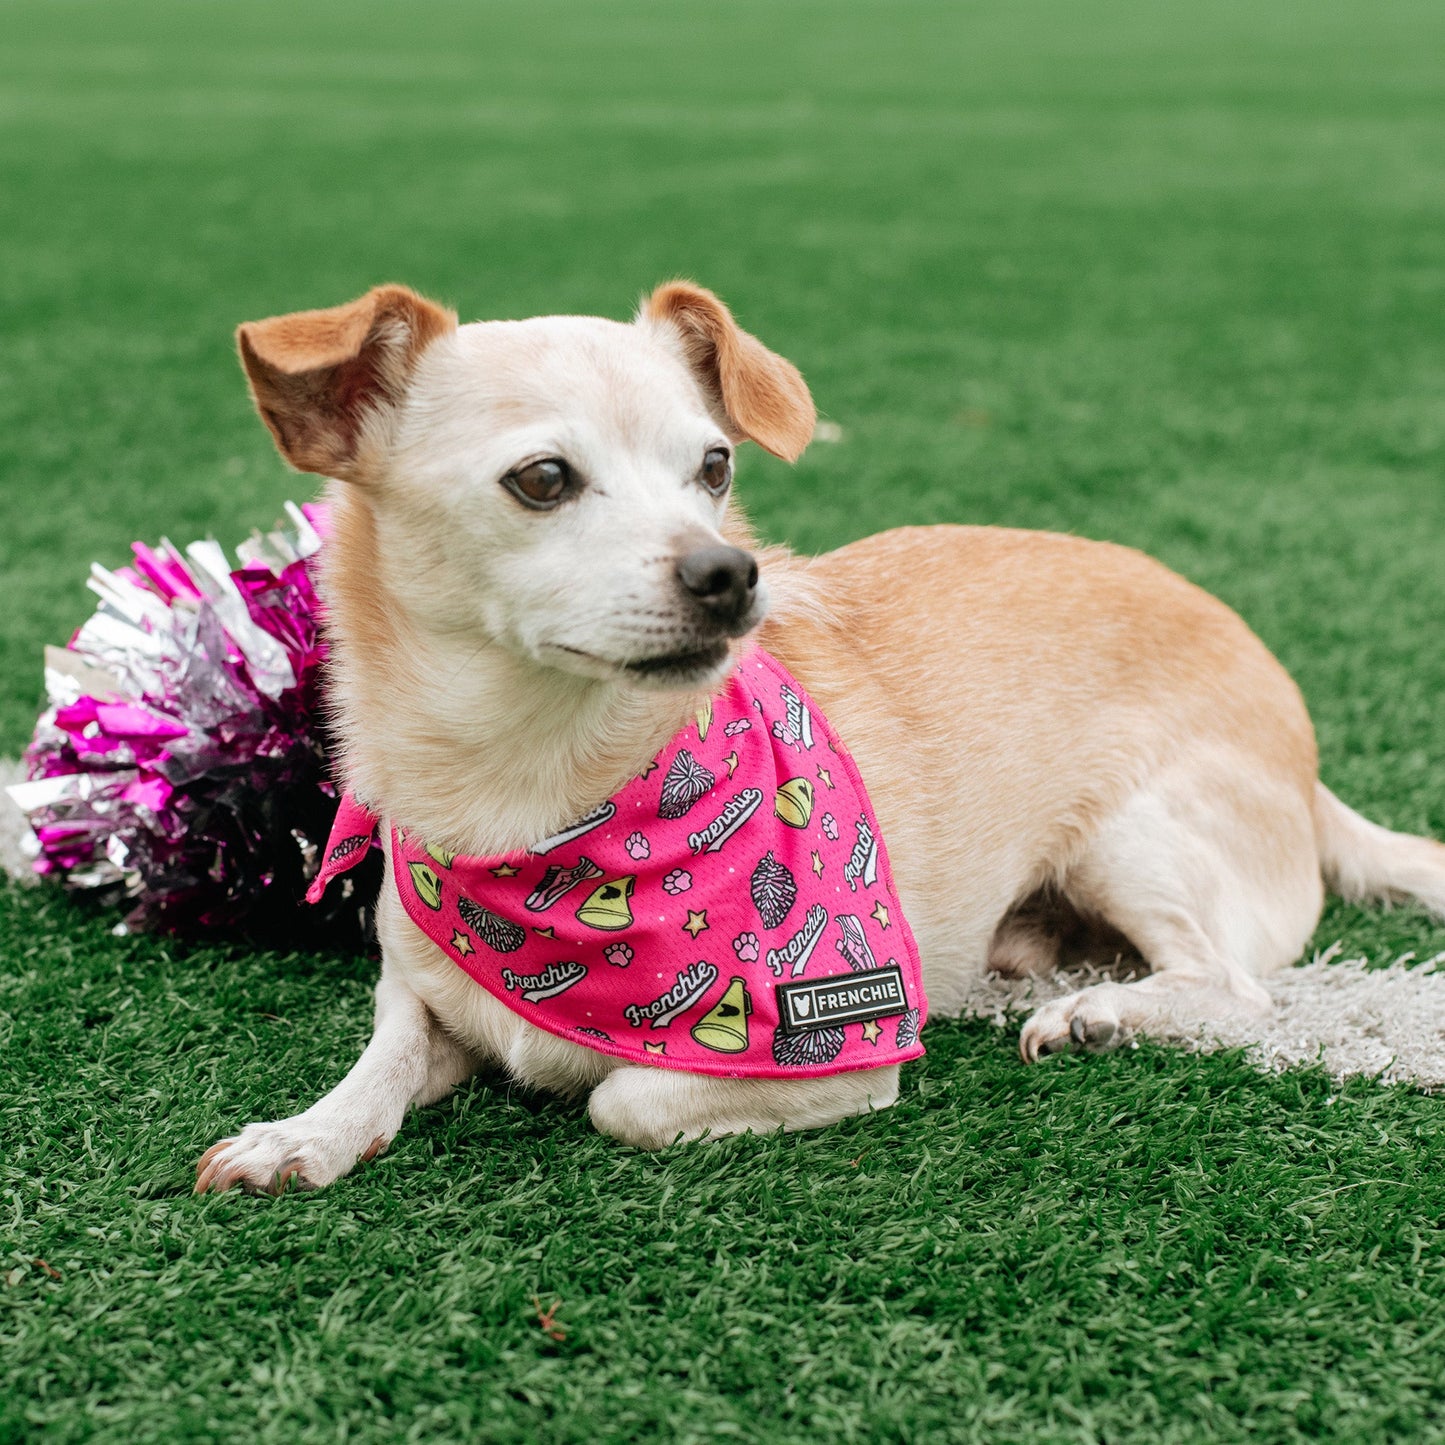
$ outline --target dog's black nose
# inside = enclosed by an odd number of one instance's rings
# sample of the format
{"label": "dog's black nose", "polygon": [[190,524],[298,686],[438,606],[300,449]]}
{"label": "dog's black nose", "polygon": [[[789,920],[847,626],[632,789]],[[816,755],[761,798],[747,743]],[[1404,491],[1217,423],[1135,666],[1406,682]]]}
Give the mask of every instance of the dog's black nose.
{"label": "dog's black nose", "polygon": [[728,630],[741,625],[752,607],[759,574],[755,559],[743,550],[725,545],[711,545],[694,549],[677,562],[677,577],[687,592],[716,623]]}

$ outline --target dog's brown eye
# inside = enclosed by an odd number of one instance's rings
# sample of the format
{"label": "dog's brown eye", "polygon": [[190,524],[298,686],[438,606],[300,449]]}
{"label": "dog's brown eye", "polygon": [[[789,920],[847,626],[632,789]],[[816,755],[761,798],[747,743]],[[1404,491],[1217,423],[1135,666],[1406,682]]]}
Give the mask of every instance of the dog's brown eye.
{"label": "dog's brown eye", "polygon": [[568,488],[571,475],[566,463],[558,459],[543,459],[510,473],[503,478],[503,483],[527,505],[542,509],[553,507],[562,499]]}
{"label": "dog's brown eye", "polygon": [[720,448],[709,449],[704,458],[700,478],[705,488],[713,495],[721,495],[729,486],[732,476],[731,457],[729,452]]}

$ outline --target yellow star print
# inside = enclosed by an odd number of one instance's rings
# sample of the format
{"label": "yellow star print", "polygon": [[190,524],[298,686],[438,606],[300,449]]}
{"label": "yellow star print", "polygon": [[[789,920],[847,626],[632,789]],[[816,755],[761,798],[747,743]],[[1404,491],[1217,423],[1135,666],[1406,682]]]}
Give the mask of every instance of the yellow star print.
{"label": "yellow star print", "polygon": [[689,932],[694,939],[703,931],[707,930],[709,926],[706,917],[706,910],[698,911],[688,910],[688,921],[682,926],[684,930]]}
{"label": "yellow star print", "polygon": [[508,864],[504,863],[490,870],[494,877],[501,878],[508,878],[516,876],[519,870]]}
{"label": "yellow star print", "polygon": [[460,930],[454,930],[452,941],[452,947],[459,954],[466,956],[475,952],[474,948],[468,935]]}
{"label": "yellow star print", "polygon": [[878,1039],[883,1032],[876,1021],[871,1019],[863,1023],[862,1032],[863,1039],[875,1048]]}
{"label": "yellow star print", "polygon": [[812,853],[812,869],[818,877],[821,877],[824,871],[824,863],[819,853],[815,849]]}
{"label": "yellow star print", "polygon": [[871,915],[883,930],[890,926],[890,918],[888,909],[880,899],[876,904]]}

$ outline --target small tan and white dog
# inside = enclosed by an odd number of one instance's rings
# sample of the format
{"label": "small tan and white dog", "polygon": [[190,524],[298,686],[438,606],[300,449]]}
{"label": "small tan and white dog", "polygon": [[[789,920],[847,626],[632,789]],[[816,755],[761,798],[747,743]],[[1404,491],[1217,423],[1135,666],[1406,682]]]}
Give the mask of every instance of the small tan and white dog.
{"label": "small tan and white dog", "polygon": [[[458,852],[490,855],[524,848],[582,816],[635,775],[726,676],[740,638],[754,633],[804,684],[851,749],[873,798],[921,954],[933,1013],[953,1013],[982,969],[1015,975],[1052,969],[1067,941],[1132,946],[1149,970],[1134,982],[1099,984],[1040,1007],[1021,1031],[1025,1061],[1066,1047],[1107,1048],[1136,1031],[1267,1010],[1261,977],[1298,959],[1319,917],[1325,884],[1350,898],[1414,898],[1445,914],[1445,846],[1383,830],[1351,811],[1318,781],[1314,733],[1298,689],[1234,612],[1145,556],[1121,547],[1047,534],[956,526],[894,530],[813,559],[754,545],[730,491],[734,449],[746,439],[791,462],[811,439],[815,409],[798,371],[741,329],[711,292],[676,282],[656,290],[630,325],[582,316],[468,324],[402,286],[380,287],[348,305],[242,325],[239,346],[257,407],[288,462],[330,478],[334,532],[323,557],[334,657],[330,682],[347,783],[380,814]],[[645,1148],[708,1135],[818,1126],[895,1101],[897,1067],[800,1080],[730,1079],[625,1064],[532,1027],[482,989],[409,922],[388,880],[377,917],[383,953],[373,1037],[350,1074],[318,1104],[287,1120],[250,1124],[201,1158],[197,1190],[327,1185],[390,1143],[410,1106],[439,1101],[487,1060],[529,1084],[587,1097],[592,1122],[610,1136]]]}

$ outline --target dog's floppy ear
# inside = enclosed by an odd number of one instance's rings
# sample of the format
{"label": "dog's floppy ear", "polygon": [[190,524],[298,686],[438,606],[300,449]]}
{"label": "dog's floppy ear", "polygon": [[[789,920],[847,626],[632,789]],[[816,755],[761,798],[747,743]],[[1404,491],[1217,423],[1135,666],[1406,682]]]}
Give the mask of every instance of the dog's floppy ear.
{"label": "dog's floppy ear", "polygon": [[237,342],[255,404],[283,456],[299,470],[344,478],[353,473],[364,424],[400,401],[421,352],[436,338],[456,328],[456,314],[399,285],[384,285],[345,305],[327,309],[299,312],[239,326]]}
{"label": "dog's floppy ear", "polygon": [[816,417],[813,401],[798,369],[737,326],[726,306],[712,292],[689,282],[677,281],[658,287],[643,305],[642,318],[670,326],[680,335],[687,362],[712,404],[726,422],[734,440],[751,439],[771,453],[790,462],[797,460],[812,438]]}

